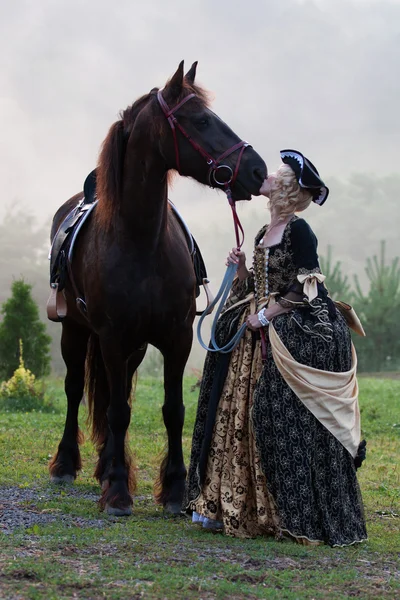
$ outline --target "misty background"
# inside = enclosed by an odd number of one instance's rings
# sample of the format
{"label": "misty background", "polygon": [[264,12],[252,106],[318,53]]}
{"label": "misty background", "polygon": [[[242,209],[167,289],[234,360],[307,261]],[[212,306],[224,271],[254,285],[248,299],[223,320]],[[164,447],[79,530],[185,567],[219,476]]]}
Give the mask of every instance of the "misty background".
{"label": "misty background", "polygon": [[[297,148],[313,161],[332,192],[324,207],[311,206],[304,215],[318,236],[320,254],[326,255],[328,243],[348,276],[359,275],[362,284],[365,258],[379,252],[379,241],[385,238],[388,258],[399,255],[400,197],[400,80],[400,0],[248,0],[203,0],[137,1],[19,0],[10,3],[0,0],[0,304],[9,296],[12,279],[22,277],[31,284],[44,321],[48,292],[48,254],[50,225],[53,214],[64,201],[82,189],[84,178],[96,165],[100,145],[121,110],[155,86],[162,87],[184,58],[187,68],[198,59],[197,82],[212,92],[214,110],[244,139],[250,142],[266,161],[270,172],[279,166],[279,149]],[[215,293],[222,278],[226,253],[235,244],[231,216],[224,194],[177,176],[169,195],[189,225],[202,250]],[[253,238],[260,227],[269,220],[264,197],[237,206],[246,232],[245,250],[251,258]],[[53,340],[53,365],[57,373],[63,371],[58,345],[61,325],[47,322]],[[200,367],[203,354],[195,340],[190,364]]]}

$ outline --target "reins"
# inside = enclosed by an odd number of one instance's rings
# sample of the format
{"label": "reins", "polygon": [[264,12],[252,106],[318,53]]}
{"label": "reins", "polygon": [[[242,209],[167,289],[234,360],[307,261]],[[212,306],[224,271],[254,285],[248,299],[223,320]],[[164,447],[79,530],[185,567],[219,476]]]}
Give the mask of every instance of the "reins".
{"label": "reins", "polygon": [[[246,323],[243,323],[239,330],[235,334],[228,343],[223,346],[219,346],[215,336],[217,324],[218,320],[230,291],[237,269],[237,265],[229,265],[227,269],[221,286],[214,300],[205,312],[200,316],[197,327],[197,337],[200,344],[207,352],[214,352],[229,353],[233,351],[239,343],[247,327]],[[212,324],[210,346],[209,346],[202,340],[201,330],[205,317],[211,312],[218,302],[220,299],[220,303],[216,311]]]}
{"label": "reins", "polygon": [[[232,264],[228,266],[220,288],[214,300],[200,316],[197,327],[197,337],[200,344],[206,351],[213,352],[230,353],[237,347],[247,327],[245,322],[228,343],[223,346],[219,346],[215,336],[217,323],[226,301],[231,289],[232,285],[237,269],[237,265]],[[244,242],[244,231],[236,210],[236,205],[232,197],[230,186],[228,185],[225,190],[232,212],[236,242],[237,249],[240,250]],[[201,330],[205,317],[212,312],[220,299],[220,302],[215,314],[212,324],[210,347],[202,340]]]}
{"label": "reins", "polygon": [[[171,109],[163,99],[162,90],[158,90],[157,98],[161,108],[171,128],[173,135],[177,170],[181,174],[178,143],[176,130],[178,129],[191,145],[206,161],[209,166],[208,179],[210,187],[221,186],[226,194],[232,212],[236,242],[236,246],[239,251],[244,242],[244,230],[237,214],[235,201],[233,200],[231,188],[237,177],[242,157],[245,149],[250,146],[247,142],[241,141],[237,143],[215,159],[191,137],[178,121],[174,113],[192,98],[197,96],[192,92]],[[229,353],[237,346],[247,327],[245,322],[227,344],[219,347],[215,337],[217,322],[230,291],[237,269],[237,265],[229,265],[218,293],[212,302],[201,315],[197,327],[197,335],[200,345],[207,351],[214,352]],[[213,322],[211,333],[211,348],[204,343],[201,334],[201,327],[206,316],[210,314],[220,300]],[[228,165],[219,163],[239,149],[237,162],[234,170]],[[223,170],[227,171],[228,177],[225,181],[221,181],[218,176]]]}

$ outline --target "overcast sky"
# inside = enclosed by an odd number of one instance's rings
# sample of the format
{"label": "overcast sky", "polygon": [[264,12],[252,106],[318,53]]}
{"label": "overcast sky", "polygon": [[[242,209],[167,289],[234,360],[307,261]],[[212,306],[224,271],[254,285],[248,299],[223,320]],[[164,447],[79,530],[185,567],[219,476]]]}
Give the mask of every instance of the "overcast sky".
{"label": "overcast sky", "polygon": [[[0,219],[8,207],[16,203],[29,208],[42,221],[47,220],[62,202],[81,189],[86,174],[95,166],[100,145],[118,112],[154,86],[162,86],[183,58],[188,66],[198,59],[198,80],[215,95],[213,108],[242,137],[251,142],[266,160],[271,172],[279,165],[279,148],[294,147],[310,157],[326,180],[359,171],[381,175],[398,172],[400,153],[400,0],[167,0],[26,0],[0,1]],[[170,194],[188,219],[198,203],[223,202],[223,198],[190,182],[178,181]]]}

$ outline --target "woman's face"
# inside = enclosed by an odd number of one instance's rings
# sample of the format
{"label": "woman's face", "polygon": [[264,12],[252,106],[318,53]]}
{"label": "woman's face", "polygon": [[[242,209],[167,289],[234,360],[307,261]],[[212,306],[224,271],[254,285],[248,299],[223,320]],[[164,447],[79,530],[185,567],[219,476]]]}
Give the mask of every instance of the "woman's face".
{"label": "woman's face", "polygon": [[273,173],[269,174],[267,179],[265,179],[260,189],[259,193],[264,196],[270,198],[271,192],[275,189],[276,185],[276,179],[277,175],[276,173]]}

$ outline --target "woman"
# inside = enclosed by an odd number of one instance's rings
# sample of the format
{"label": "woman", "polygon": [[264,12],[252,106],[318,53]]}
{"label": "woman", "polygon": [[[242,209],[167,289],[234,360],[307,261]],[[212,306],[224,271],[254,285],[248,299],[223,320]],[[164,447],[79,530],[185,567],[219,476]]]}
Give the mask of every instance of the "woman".
{"label": "woman", "polygon": [[322,206],[329,193],[313,165],[299,151],[287,150],[281,152],[282,166],[265,180],[260,192],[268,198],[272,221],[256,235],[252,269],[247,270],[244,252],[233,249],[226,262],[238,264],[237,276],[217,328],[217,341],[222,347],[244,321],[248,327],[240,343],[230,355],[207,353],[194,432],[187,490],[186,509],[194,515],[192,520],[212,529],[223,528],[226,534],[239,537],[252,537],[263,534],[292,538],[303,544],[327,543],[333,546],[349,545],[367,539],[361,496],[356,476],[356,466],[360,465],[360,426],[355,371],[356,359],[346,321],[328,296],[318,262],[316,237],[307,223],[294,214],[307,208],[312,200]]}

